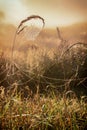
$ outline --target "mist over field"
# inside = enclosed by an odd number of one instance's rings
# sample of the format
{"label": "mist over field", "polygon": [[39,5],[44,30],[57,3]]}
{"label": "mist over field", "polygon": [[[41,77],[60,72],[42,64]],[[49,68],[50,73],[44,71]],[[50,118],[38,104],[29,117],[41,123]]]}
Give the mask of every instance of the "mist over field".
{"label": "mist over field", "polygon": [[87,130],[87,1],[85,0],[6,0],[0,0],[0,130]]}
{"label": "mist over field", "polygon": [[[19,37],[18,38],[19,40],[17,41],[20,42],[16,45],[23,50],[24,48],[24,51],[27,45],[27,48],[30,44],[30,47],[32,43],[38,46],[38,47],[40,46],[44,46],[49,48],[53,48],[58,47],[59,44],[61,44],[61,42],[58,36],[56,27],[54,28],[44,28],[44,30],[42,30],[38,37],[33,41],[35,42],[33,42],[30,40],[26,42],[25,40],[25,42],[21,40],[23,39]],[[77,41],[83,42],[87,42],[87,23],[76,23],[78,24],[74,24],[70,26],[64,27],[59,27],[60,31],[61,34],[65,41],[66,39],[67,43],[68,44],[73,44],[75,42],[79,42]],[[2,24],[4,23],[0,24],[0,48],[9,49],[11,49],[12,44],[16,29],[16,27],[14,25],[10,24]],[[22,43],[24,42],[24,44]]]}

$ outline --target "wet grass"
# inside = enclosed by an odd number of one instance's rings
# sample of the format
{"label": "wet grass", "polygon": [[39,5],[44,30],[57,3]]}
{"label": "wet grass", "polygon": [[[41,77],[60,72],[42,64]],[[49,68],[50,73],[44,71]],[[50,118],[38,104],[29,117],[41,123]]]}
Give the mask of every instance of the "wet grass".
{"label": "wet grass", "polygon": [[25,54],[18,52],[14,52],[15,57],[14,58],[14,67],[8,55],[4,52],[0,52],[0,126],[1,130],[10,130],[8,129],[17,130],[72,130],[86,130],[87,128],[87,87],[86,83],[87,79],[87,50],[86,46],[82,45],[80,46],[74,45],[76,46],[70,47],[65,51],[64,52],[62,56],[58,52],[58,50],[56,50],[51,52],[46,50],[41,49],[41,48],[37,50],[33,49],[34,50],[30,49],[26,58]]}

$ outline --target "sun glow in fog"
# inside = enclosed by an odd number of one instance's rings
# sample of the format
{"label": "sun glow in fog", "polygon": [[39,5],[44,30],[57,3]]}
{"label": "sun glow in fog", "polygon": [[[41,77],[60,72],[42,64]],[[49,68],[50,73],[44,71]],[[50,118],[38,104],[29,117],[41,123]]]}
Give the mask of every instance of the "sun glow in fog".
{"label": "sun glow in fog", "polygon": [[[46,15],[48,14],[39,13],[35,13],[37,14],[38,14],[44,18],[45,20],[45,27],[51,27],[62,26],[66,26],[74,24],[74,23],[83,22],[83,20],[80,16],[76,17],[75,17],[71,16],[73,17],[68,17],[64,15],[65,16],[61,15],[61,14],[56,17],[55,15],[53,16],[49,16],[52,14]],[[15,16],[15,11],[13,16],[13,12],[12,15],[10,12],[10,17],[12,17],[12,19],[7,19],[8,22],[13,23],[16,25],[18,25],[20,22],[22,20],[33,14],[34,14],[32,11],[29,13],[23,10],[21,12],[20,10],[17,14],[17,16]],[[40,25],[39,21],[37,22],[38,26]]]}
{"label": "sun glow in fog", "polygon": [[[76,15],[74,18],[73,14],[71,17],[69,16],[58,14],[58,16],[54,15],[52,16],[50,13],[49,15],[41,13],[35,13],[38,14],[44,18],[45,22],[45,27],[51,27],[62,26],[66,26],[71,25],[75,23],[81,22],[85,22],[84,21],[80,16],[77,17]],[[23,12],[21,11],[20,10],[17,14],[17,16],[15,16],[15,11],[13,16],[13,12],[12,15],[10,12],[10,16],[12,16],[12,19],[8,19],[7,21],[16,24],[14,25],[18,25],[20,22],[22,20],[28,17],[28,16],[32,16],[30,15],[34,14],[32,11],[29,13],[23,10]],[[41,23],[40,23],[41,21],[35,21],[39,27],[39,25],[41,25]]]}
{"label": "sun glow in fog", "polygon": [[[85,6],[80,8],[80,2],[78,5],[72,2],[71,4],[69,1],[70,0],[66,0],[68,1],[66,2],[63,0],[59,1],[61,0],[49,0],[45,1],[45,0],[44,1],[38,0],[37,1],[33,0],[32,1],[26,0],[7,0],[9,1],[4,0],[0,0],[0,10],[4,12],[5,14],[5,19],[4,21],[9,23],[13,23],[17,25],[21,22],[20,21],[31,15],[39,15],[45,19],[45,24],[46,22],[45,26],[48,27],[65,26],[73,24],[78,22],[82,22],[84,21],[86,16],[85,13],[86,15],[86,10]],[[23,3],[23,1],[27,1],[27,3]],[[49,4],[50,2],[50,6]]]}
{"label": "sun glow in fog", "polygon": [[69,17],[65,16],[61,15],[63,16],[53,17],[53,18],[49,16],[49,18],[46,18],[48,28],[49,27],[62,26],[66,26],[74,24],[74,23],[83,22],[83,21],[84,20],[79,17]]}

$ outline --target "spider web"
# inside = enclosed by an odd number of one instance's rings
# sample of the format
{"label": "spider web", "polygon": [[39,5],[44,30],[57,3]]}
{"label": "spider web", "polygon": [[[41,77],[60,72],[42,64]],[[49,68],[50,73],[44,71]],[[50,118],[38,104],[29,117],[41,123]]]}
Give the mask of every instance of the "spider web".
{"label": "spider web", "polygon": [[30,40],[34,41],[40,33],[41,32],[43,28],[45,23],[44,24],[44,19],[39,16],[31,16],[26,19],[22,21],[21,22],[17,29],[17,37],[18,35],[21,39],[21,40],[25,42]]}

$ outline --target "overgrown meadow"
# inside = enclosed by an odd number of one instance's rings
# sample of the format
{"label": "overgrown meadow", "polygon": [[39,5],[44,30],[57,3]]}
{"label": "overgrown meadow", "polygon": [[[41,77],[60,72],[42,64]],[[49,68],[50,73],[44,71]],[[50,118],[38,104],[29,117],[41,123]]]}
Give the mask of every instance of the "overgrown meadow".
{"label": "overgrown meadow", "polygon": [[[16,31],[12,45],[11,51],[4,51],[0,49],[0,129],[3,130],[86,130],[87,128],[87,42],[74,42],[73,44],[69,44],[68,41],[63,39],[61,35],[60,31],[58,27],[56,29],[58,38],[61,42],[57,46],[53,48],[49,48],[40,46],[36,46],[34,43],[34,37],[37,37],[41,31],[41,28],[39,32],[36,27],[31,35],[31,33],[28,34],[29,28],[25,29],[26,28],[23,24],[29,20],[34,19],[38,19],[42,20],[42,30],[45,23],[43,18],[39,16],[31,16],[21,22]],[[27,35],[30,35],[31,44],[27,46],[23,45],[23,51],[17,46],[17,36],[23,37],[27,31]],[[22,37],[22,42],[24,40]],[[21,42],[20,37],[19,40]],[[23,32],[23,34],[20,33]],[[32,41],[33,38],[33,43]]]}

